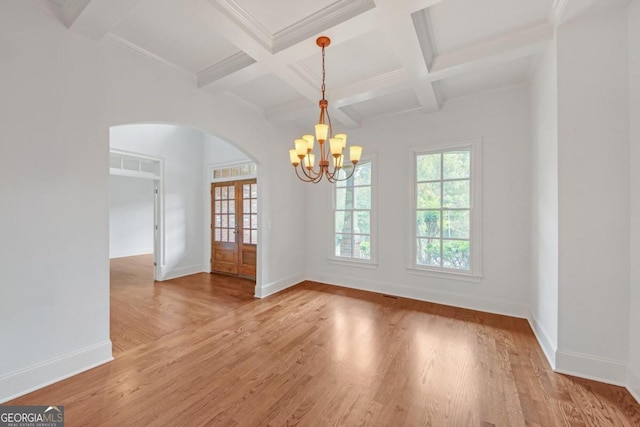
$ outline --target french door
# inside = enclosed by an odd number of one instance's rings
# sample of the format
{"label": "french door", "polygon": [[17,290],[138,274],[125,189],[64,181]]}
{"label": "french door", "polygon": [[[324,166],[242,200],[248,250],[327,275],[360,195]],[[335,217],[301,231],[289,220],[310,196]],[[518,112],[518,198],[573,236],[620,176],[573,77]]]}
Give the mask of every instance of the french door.
{"label": "french door", "polygon": [[230,181],[211,184],[212,216],[212,246],[211,271],[256,278],[257,230],[257,182],[255,178],[250,180]]}

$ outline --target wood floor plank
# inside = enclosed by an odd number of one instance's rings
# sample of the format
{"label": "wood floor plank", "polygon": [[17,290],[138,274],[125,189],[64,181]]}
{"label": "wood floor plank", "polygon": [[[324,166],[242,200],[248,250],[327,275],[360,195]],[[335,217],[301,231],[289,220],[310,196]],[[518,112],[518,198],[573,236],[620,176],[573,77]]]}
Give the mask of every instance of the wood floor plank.
{"label": "wood floor plank", "polygon": [[271,426],[276,425],[335,426],[640,426],[640,405],[622,388],[552,372],[526,320],[331,286],[308,281],[263,300],[254,299],[254,282],[228,276],[198,274],[165,282],[153,282],[152,258],[143,256],[111,260],[111,332],[115,361],[19,398],[7,404],[64,404],[67,426],[210,426]]}

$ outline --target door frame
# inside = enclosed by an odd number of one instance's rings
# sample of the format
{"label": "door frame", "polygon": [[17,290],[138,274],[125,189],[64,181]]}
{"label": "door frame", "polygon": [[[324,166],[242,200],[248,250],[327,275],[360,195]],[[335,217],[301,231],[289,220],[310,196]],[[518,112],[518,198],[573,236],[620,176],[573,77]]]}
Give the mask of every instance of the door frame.
{"label": "door frame", "polygon": [[123,158],[144,161],[151,161],[157,164],[158,168],[157,173],[144,172],[141,167],[138,171],[123,168],[125,167],[123,161],[120,168],[110,165],[109,174],[136,178],[153,180],[154,186],[154,227],[153,231],[154,241],[153,245],[154,251],[153,257],[154,261],[154,280],[159,281],[164,280],[165,251],[164,196],[164,162],[162,158],[135,152],[111,148],[109,153]]}
{"label": "door frame", "polygon": [[[207,173],[204,177],[203,187],[204,207],[204,231],[208,230],[204,237],[203,271],[211,274],[211,259],[213,255],[212,240],[212,223],[213,213],[211,210],[212,203],[211,186],[212,183],[250,179],[254,179],[259,184],[259,166],[257,162],[250,158],[233,161],[209,164],[207,166]],[[239,176],[233,176],[222,178],[214,179],[214,170],[224,168],[246,165],[251,164],[256,165],[256,173]],[[259,214],[258,221],[258,245],[255,246],[257,251],[262,238],[261,216]],[[258,212],[261,212],[262,207],[261,196],[261,186],[258,185]],[[258,256],[256,268],[256,285],[257,287],[261,261]]]}

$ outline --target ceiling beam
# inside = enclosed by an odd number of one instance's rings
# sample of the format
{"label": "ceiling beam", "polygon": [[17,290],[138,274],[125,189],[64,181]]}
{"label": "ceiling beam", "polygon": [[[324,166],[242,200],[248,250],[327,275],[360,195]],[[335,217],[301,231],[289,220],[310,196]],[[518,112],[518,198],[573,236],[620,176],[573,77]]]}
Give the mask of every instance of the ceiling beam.
{"label": "ceiling beam", "polygon": [[[244,69],[248,68],[256,63],[255,59],[254,59],[242,51],[240,51],[235,54],[197,73],[198,88],[201,88],[221,79],[229,76]],[[256,67],[252,67],[251,70],[255,73]]]}
{"label": "ceiling beam", "polygon": [[238,70],[232,73],[219,77],[212,78],[211,76],[206,74],[207,70],[204,70],[197,75],[198,81],[198,87],[205,89],[210,93],[215,94],[220,93],[249,82],[265,75],[269,73],[269,70],[264,67],[261,63],[253,62],[253,63]]}
{"label": "ceiling beam", "polygon": [[[141,0],[90,0],[73,21],[68,23],[68,28],[75,32],[95,41],[100,40],[126,16]],[[80,3],[84,3],[87,0],[84,0]]]}
{"label": "ceiling beam", "polygon": [[381,25],[385,27],[388,36],[402,62],[410,85],[413,89],[423,112],[431,112],[439,110],[439,101],[428,77],[429,71],[424,60],[422,48],[415,29],[413,19],[411,14],[437,3],[441,0],[415,0],[398,5],[398,0],[376,0],[378,16]]}
{"label": "ceiling beam", "polygon": [[396,70],[364,80],[330,92],[330,96],[335,107],[341,108],[353,104],[365,101],[393,93],[400,89],[409,87],[409,82],[405,70],[401,68]]}
{"label": "ceiling beam", "polygon": [[549,17],[550,22],[556,27],[562,24],[564,20],[565,11],[569,0],[554,0],[554,1]]}
{"label": "ceiling beam", "polygon": [[535,55],[544,51],[554,39],[554,28],[547,23],[532,27],[500,36],[491,40],[436,57],[434,60],[432,69],[427,78],[432,82],[472,71],[476,69],[518,59],[523,57]]}
{"label": "ceiling beam", "polygon": [[[219,28],[219,32],[262,67],[262,71],[266,71],[272,73],[314,104],[318,102],[320,96],[319,89],[300,67],[296,67],[294,63],[303,57],[319,53],[313,37],[302,41],[275,54],[266,46],[245,30],[242,25],[237,22],[220,9],[217,1],[209,0],[209,2],[199,2],[188,9],[194,18],[203,20],[211,25],[215,24]],[[375,28],[376,24],[375,15],[369,10],[347,22],[340,23],[326,33],[333,38],[334,33],[343,37],[342,42]],[[347,114],[337,109],[331,109],[332,118],[349,127],[357,127],[358,123]],[[203,73],[201,82],[202,86],[213,84],[215,79],[206,79]],[[247,77],[252,73],[248,72],[244,76]]]}

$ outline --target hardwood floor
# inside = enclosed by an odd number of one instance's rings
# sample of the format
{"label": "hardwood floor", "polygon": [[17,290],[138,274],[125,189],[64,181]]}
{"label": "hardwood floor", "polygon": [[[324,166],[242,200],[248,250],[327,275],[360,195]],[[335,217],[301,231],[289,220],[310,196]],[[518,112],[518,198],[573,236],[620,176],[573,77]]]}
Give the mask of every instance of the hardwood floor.
{"label": "hardwood floor", "polygon": [[153,284],[151,263],[144,256],[112,261],[111,320],[115,361],[9,402],[13,404],[64,404],[67,426],[200,426],[327,425],[434,426],[640,426],[640,406],[624,388],[552,373],[525,320],[307,282],[263,300],[253,299],[253,283],[247,280],[204,274]]}

